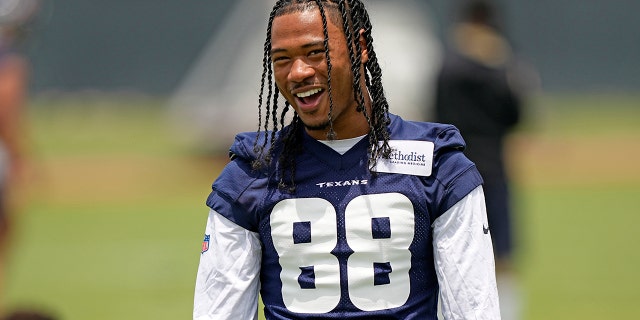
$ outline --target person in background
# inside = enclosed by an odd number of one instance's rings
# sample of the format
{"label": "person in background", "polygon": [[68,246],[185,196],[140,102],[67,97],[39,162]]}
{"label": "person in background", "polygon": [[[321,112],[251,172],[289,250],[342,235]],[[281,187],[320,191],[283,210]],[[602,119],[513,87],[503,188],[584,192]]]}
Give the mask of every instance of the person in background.
{"label": "person in background", "polygon": [[25,38],[28,26],[38,7],[39,2],[35,0],[0,0],[0,312],[4,307],[4,289],[5,271],[13,221],[19,208],[20,192],[27,168],[27,132],[25,125],[26,104],[30,69],[29,62],[25,55],[20,51],[20,42]]}
{"label": "person in background", "polygon": [[450,125],[403,120],[389,111],[371,30],[371,20],[363,2],[358,0],[277,0],[268,19],[257,113],[259,120],[257,131],[238,134],[230,150],[230,161],[215,181],[206,203],[209,208],[196,279],[193,319],[257,319],[259,296],[263,302],[265,319],[437,319],[437,305],[441,298],[445,319],[500,320],[492,243],[486,216],[482,178],[471,161],[463,153],[464,143],[459,131]]}
{"label": "person in background", "polygon": [[464,152],[476,165],[483,178],[488,218],[491,230],[496,262],[497,280],[501,299],[502,319],[510,320],[519,318],[520,295],[514,274],[514,242],[511,200],[509,178],[505,163],[505,138],[521,121],[526,79],[520,68],[509,43],[497,26],[495,6],[489,1],[473,0],[467,2],[462,8],[461,20],[452,27],[450,41],[436,80],[435,101],[435,121],[455,125],[461,132],[467,145]]}

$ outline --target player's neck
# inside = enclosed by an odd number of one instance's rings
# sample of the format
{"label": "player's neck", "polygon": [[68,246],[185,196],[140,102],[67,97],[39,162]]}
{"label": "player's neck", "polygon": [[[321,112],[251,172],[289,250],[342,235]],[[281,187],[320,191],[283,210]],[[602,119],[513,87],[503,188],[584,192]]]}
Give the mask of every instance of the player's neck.
{"label": "player's neck", "polygon": [[[358,111],[354,105],[348,112],[336,115],[332,124],[327,126],[320,130],[312,130],[306,127],[306,132],[312,137],[317,140],[337,140],[350,139],[366,135],[370,132],[370,127],[366,117],[362,112]],[[366,108],[370,118],[371,116],[371,107],[368,99],[366,99]],[[331,129],[335,134],[331,137],[328,135]]]}

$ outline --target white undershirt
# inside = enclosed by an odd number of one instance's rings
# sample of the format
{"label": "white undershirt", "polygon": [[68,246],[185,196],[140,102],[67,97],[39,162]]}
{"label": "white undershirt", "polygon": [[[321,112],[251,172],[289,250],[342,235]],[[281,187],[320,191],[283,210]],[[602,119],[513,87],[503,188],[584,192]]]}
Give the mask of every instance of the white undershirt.
{"label": "white undershirt", "polygon": [[330,147],[335,151],[342,155],[343,155],[367,135],[363,135],[358,137],[346,139],[336,140],[317,140],[320,142]]}

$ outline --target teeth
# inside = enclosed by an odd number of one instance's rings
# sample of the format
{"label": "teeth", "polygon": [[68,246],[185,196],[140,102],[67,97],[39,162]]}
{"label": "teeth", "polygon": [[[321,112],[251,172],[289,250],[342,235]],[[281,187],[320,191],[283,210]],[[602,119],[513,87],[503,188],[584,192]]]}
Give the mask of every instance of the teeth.
{"label": "teeth", "polygon": [[318,89],[314,89],[304,92],[303,92],[296,94],[297,97],[302,98],[310,96],[315,94],[321,91],[321,89],[317,88]]}

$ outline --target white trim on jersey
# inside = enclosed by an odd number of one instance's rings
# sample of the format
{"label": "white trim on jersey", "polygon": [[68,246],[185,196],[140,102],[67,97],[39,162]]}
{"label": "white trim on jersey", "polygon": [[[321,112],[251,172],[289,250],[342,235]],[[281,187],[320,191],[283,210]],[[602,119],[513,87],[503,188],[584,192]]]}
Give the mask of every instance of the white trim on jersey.
{"label": "white trim on jersey", "polygon": [[259,287],[260,287],[259,279],[261,259],[261,245],[258,234],[247,230],[230,221],[215,211],[210,209],[205,234],[210,236],[208,249],[201,256],[196,280],[193,315],[193,320],[246,319],[257,319]]}
{"label": "white trim on jersey", "polygon": [[446,320],[468,319],[483,320],[500,320],[500,313],[495,274],[495,265],[493,251],[486,212],[485,201],[482,186],[479,186],[433,222],[434,248],[434,256],[437,275],[439,280],[443,314]]}

